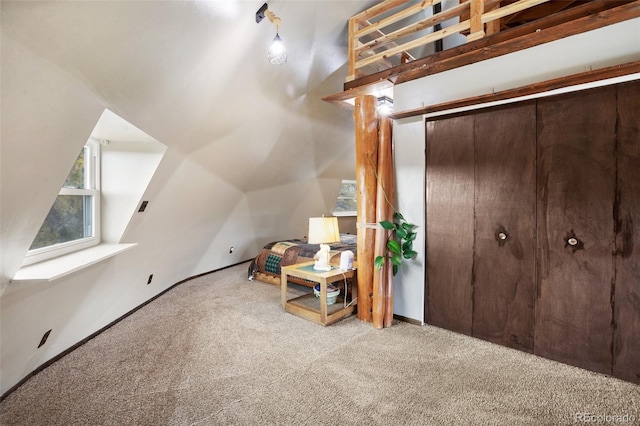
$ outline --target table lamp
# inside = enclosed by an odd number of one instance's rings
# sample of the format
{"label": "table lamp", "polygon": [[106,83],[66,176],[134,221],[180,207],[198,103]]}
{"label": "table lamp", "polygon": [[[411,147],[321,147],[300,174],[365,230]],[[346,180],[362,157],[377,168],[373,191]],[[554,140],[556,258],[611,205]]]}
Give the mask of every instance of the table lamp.
{"label": "table lamp", "polygon": [[314,267],[315,270],[326,271],[332,270],[329,263],[330,257],[330,247],[326,244],[340,241],[340,237],[338,225],[337,217],[315,217],[313,218],[309,218],[309,227],[308,242],[311,244],[320,244],[320,249],[315,256],[316,261]]}

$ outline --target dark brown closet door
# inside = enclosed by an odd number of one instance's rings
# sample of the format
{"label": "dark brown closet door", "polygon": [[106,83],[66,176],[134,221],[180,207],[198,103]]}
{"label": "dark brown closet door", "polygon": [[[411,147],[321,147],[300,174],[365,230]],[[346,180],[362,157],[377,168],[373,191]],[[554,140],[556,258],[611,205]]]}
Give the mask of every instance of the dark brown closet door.
{"label": "dark brown closet door", "polygon": [[615,317],[613,374],[617,377],[640,384],[640,81],[618,85],[618,198],[618,205],[615,211],[617,221],[616,250]]}
{"label": "dark brown closet door", "polygon": [[535,122],[536,110],[534,101],[476,114],[475,120],[475,205],[476,229],[474,263],[473,318],[473,335],[492,342],[530,352],[533,348],[535,286],[536,131]]}
{"label": "dark brown closet door", "polygon": [[614,276],[613,245],[614,239],[613,209],[615,192],[615,159],[616,101],[615,86],[538,100],[538,130],[538,292],[535,335],[535,354],[603,373],[611,373],[612,316],[611,293]]}
{"label": "dark brown closet door", "polygon": [[426,123],[426,185],[427,189],[426,202],[426,257],[427,261],[426,274],[425,321],[430,324],[465,334],[471,335],[472,319],[471,280],[473,256],[473,205],[474,179],[473,116],[460,116]]}

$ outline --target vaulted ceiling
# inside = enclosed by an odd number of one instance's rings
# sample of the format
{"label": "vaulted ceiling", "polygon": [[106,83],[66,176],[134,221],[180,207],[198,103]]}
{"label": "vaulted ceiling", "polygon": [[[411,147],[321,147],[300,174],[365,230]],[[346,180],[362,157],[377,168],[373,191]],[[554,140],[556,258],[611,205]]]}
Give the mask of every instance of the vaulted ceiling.
{"label": "vaulted ceiling", "polygon": [[263,1],[216,0],[212,1],[103,1],[47,2],[3,1],[2,16],[5,34],[73,76],[98,94],[107,107],[170,148],[179,150],[201,166],[244,192],[311,178],[348,178],[354,175],[353,131],[350,114],[322,101],[322,97],[341,90],[346,74],[347,18],[376,2],[348,1],[297,1],[273,0],[268,7],[282,19],[279,33],[288,48],[288,63],[279,66],[267,63],[266,52],[277,28],[266,19],[257,25],[255,15]]}

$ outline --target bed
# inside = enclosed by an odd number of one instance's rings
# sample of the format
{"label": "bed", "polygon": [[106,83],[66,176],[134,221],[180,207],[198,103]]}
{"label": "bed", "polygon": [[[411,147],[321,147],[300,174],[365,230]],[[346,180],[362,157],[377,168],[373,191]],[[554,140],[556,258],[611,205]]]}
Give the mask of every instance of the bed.
{"label": "bed", "polygon": [[[319,251],[319,244],[308,244],[306,240],[296,239],[272,242],[265,245],[251,262],[248,268],[248,276],[249,280],[258,280],[280,286],[281,272],[281,266],[285,266],[314,260],[314,255]],[[333,266],[339,266],[341,253],[345,251],[350,250],[355,256],[356,252],[356,235],[350,234],[341,234],[341,238],[340,242],[329,244],[330,248],[330,264]],[[293,277],[288,281],[311,287],[314,283]]]}

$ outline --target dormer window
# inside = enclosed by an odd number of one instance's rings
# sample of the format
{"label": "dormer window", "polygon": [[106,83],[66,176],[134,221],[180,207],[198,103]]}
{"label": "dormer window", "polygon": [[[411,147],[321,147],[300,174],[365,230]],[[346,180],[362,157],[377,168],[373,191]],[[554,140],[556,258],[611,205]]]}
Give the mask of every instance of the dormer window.
{"label": "dormer window", "polygon": [[100,193],[99,170],[100,166],[99,143],[91,141],[85,145],[76,160],[31,246],[23,265],[30,264],[96,245],[100,242]]}
{"label": "dormer window", "polygon": [[342,180],[341,186],[337,198],[333,214],[336,216],[356,216],[357,212],[356,185],[356,180]]}

